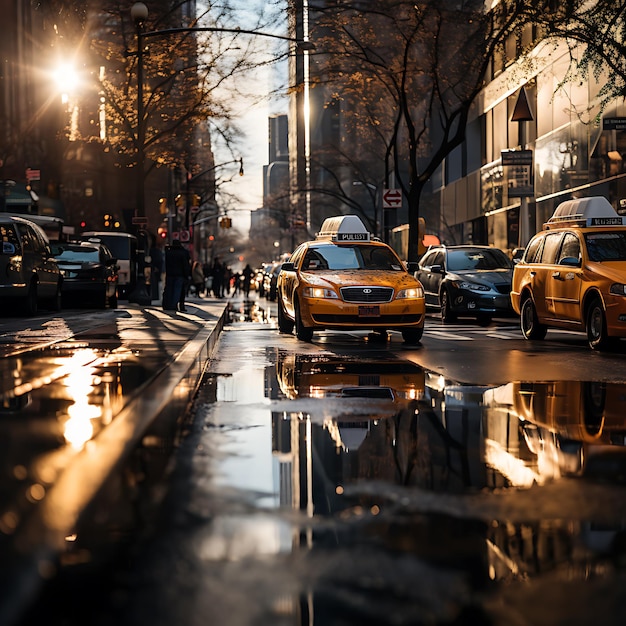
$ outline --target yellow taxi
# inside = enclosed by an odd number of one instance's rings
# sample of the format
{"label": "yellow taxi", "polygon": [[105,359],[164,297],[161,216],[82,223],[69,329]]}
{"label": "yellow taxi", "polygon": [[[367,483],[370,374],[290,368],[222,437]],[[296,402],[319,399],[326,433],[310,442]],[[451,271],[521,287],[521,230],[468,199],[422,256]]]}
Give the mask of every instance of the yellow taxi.
{"label": "yellow taxi", "polygon": [[388,330],[400,331],[406,343],[418,343],[422,337],[425,317],[424,291],[421,284],[411,273],[416,269],[410,263],[408,269],[391,247],[371,236],[357,215],[345,215],[326,219],[315,240],[303,243],[292,254],[288,262],[283,263],[277,282],[278,324],[280,332],[291,333],[295,327],[296,336],[302,341],[310,341],[317,330],[371,330],[385,337]]}
{"label": "yellow taxi", "polygon": [[606,349],[618,338],[626,337],[626,218],[618,215],[606,198],[597,196],[566,201],[559,205],[543,230],[531,239],[520,262],[514,268],[511,295],[512,308],[520,315],[521,331],[526,339],[543,339],[549,327],[585,332],[592,349]]}

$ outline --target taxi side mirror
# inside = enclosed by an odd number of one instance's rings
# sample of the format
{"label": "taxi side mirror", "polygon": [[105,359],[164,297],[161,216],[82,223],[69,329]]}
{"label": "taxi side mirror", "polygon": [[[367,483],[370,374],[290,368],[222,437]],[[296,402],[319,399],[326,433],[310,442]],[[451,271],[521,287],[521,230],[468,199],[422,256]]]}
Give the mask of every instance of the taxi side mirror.
{"label": "taxi side mirror", "polygon": [[295,271],[295,266],[293,262],[286,262],[282,264],[281,269],[283,271]]}

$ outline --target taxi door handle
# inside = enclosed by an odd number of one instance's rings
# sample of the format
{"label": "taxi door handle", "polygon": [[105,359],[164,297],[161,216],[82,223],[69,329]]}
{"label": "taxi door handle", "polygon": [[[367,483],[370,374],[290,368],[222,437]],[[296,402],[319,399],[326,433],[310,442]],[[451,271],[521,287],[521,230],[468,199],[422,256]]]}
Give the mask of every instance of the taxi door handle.
{"label": "taxi door handle", "polygon": [[552,278],[553,278],[557,280],[564,280],[562,276],[560,271],[556,271],[552,273]]}
{"label": "taxi door handle", "polygon": [[532,277],[536,276],[537,272],[535,271],[530,271],[530,276]]}

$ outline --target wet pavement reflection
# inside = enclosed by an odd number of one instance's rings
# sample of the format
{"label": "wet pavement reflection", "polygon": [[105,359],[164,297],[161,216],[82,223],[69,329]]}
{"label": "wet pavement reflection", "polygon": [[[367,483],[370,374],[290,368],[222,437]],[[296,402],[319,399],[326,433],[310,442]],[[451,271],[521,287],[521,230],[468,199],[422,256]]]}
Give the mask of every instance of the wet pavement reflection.
{"label": "wet pavement reflection", "polygon": [[[622,623],[626,556],[626,411],[626,385],[591,382],[515,382],[499,386],[461,384],[373,346],[343,354],[267,332],[257,325],[244,325],[246,312],[234,310],[222,337],[214,365],[198,396],[189,435],[181,448],[160,536],[149,546],[144,564],[117,616],[125,624],[209,623],[325,626],[351,624],[553,624]],[[157,597],[151,584],[167,576],[167,588]],[[273,324],[272,316],[257,310],[259,324]]]}

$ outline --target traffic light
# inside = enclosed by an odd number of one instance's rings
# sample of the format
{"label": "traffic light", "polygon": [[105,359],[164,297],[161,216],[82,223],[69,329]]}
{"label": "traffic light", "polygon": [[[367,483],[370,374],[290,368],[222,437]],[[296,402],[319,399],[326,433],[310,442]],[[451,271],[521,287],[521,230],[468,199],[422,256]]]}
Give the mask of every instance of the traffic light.
{"label": "traffic light", "polygon": [[200,206],[201,202],[201,197],[197,194],[192,194],[191,197],[191,206],[196,207]]}
{"label": "traffic light", "polygon": [[83,231],[84,230],[87,228],[87,223],[83,218],[80,223],[80,227]]}
{"label": "traffic light", "polygon": [[161,215],[165,215],[168,213],[167,198],[163,197],[159,199],[159,212]]}
{"label": "traffic light", "polygon": [[220,218],[220,219],[219,223],[221,228],[226,229],[228,229],[232,227],[232,219],[229,217],[223,216],[225,217]]}
{"label": "traffic light", "polygon": [[157,232],[158,235],[160,239],[165,239],[167,238],[168,232],[167,227],[163,226],[159,226]]}

